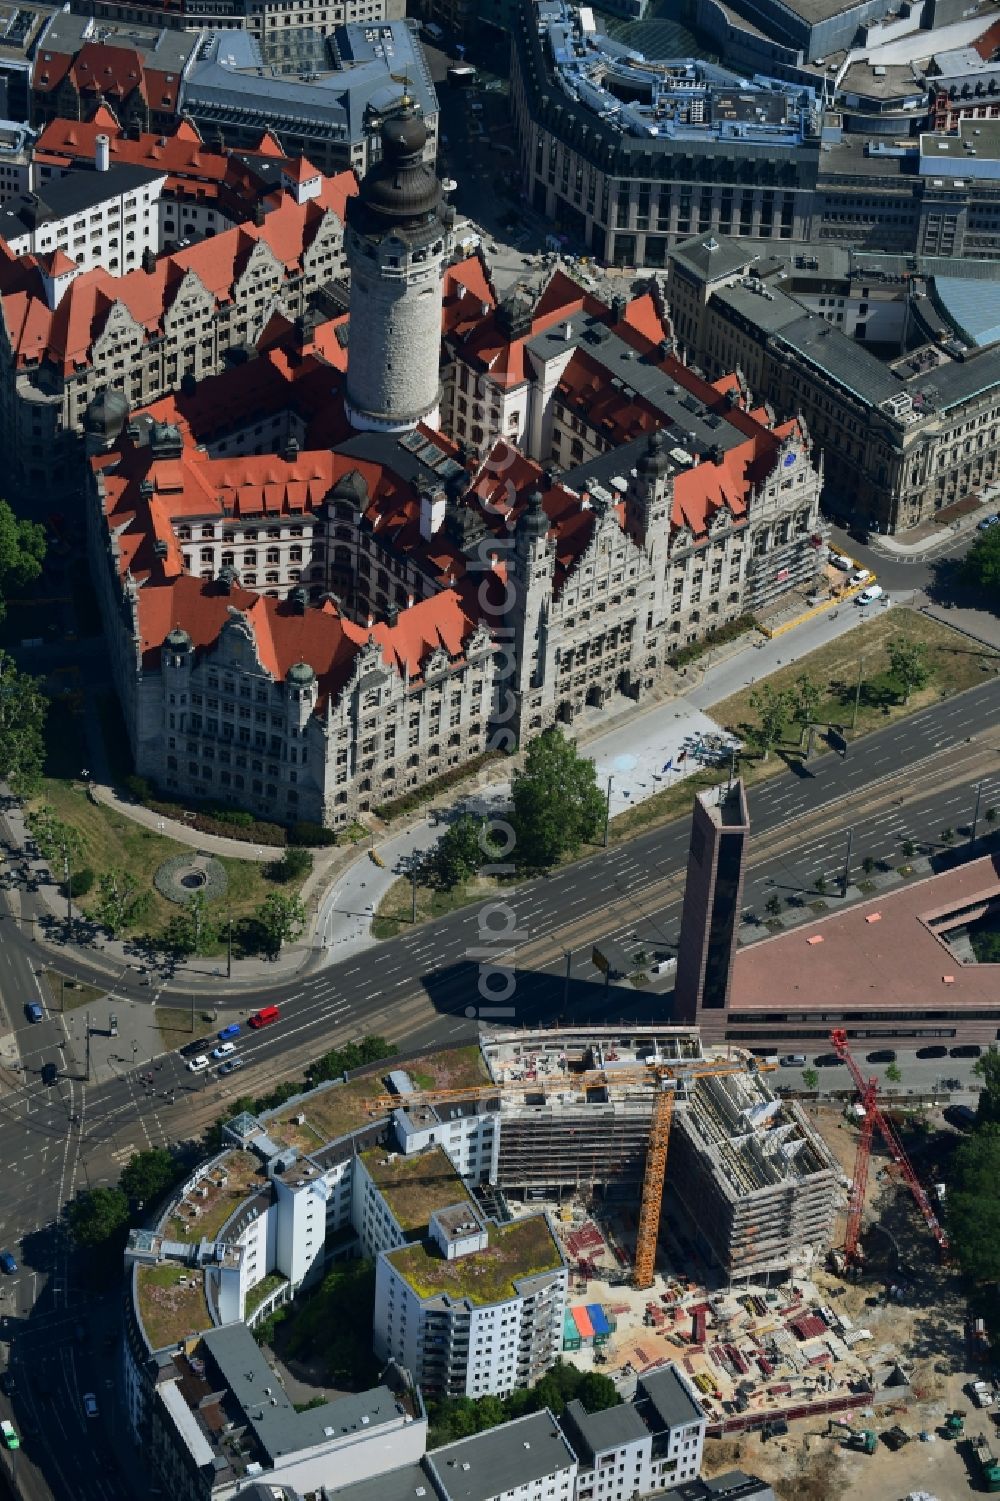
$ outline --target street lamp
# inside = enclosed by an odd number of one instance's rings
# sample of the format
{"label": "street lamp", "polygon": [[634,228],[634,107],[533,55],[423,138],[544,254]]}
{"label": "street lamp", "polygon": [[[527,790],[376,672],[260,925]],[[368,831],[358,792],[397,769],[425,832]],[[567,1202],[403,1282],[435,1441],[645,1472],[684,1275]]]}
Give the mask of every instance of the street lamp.
{"label": "street lamp", "polygon": [[606,805],[606,811],[603,843],[604,847],[608,848],[609,838],[610,808],[611,795],[613,780],[613,776],[609,776],[607,782]]}
{"label": "street lamp", "polygon": [[865,659],[865,655],[859,656],[858,675],[851,725],[852,732],[855,730],[859,711],[860,697],[863,681],[863,670]]}

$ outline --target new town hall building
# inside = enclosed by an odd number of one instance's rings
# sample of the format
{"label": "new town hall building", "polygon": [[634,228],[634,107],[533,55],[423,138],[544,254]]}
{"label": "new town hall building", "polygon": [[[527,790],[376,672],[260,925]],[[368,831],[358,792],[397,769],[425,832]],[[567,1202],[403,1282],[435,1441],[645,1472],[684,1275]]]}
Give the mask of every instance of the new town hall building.
{"label": "new town hall building", "polygon": [[497,301],[481,261],[453,262],[452,218],[423,154],[424,127],[406,111],[385,126],[382,157],[347,202],[343,246],[351,277],[349,312],[319,322],[274,311],[256,342],[255,357],[136,412],[114,391],[93,398],[85,421],[92,462],[90,550],[137,772],[181,797],[229,800],[279,820],[308,819],[337,827],[490,750],[506,749],[616,692],[641,699],[678,648],[813,577],[821,475],[803,425],[755,406],[735,375],[708,383],[673,356],[669,327],[652,292],[608,307],[557,273],[536,297]]}

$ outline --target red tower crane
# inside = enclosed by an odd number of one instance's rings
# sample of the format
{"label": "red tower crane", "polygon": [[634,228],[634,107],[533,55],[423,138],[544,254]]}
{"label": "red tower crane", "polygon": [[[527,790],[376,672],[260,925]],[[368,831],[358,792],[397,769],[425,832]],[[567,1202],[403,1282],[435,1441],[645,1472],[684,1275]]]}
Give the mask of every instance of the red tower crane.
{"label": "red tower crane", "polygon": [[845,1253],[849,1264],[857,1262],[861,1223],[868,1174],[873,1133],[877,1126],[889,1152],[905,1180],[943,1256],[949,1252],[949,1241],[891,1123],[882,1112],[878,1102],[878,1082],[875,1077],[865,1080],[849,1049],[847,1032],[837,1028],[830,1035],[834,1050],[851,1072],[864,1112],[855,1160],[854,1177],[849,1201]]}

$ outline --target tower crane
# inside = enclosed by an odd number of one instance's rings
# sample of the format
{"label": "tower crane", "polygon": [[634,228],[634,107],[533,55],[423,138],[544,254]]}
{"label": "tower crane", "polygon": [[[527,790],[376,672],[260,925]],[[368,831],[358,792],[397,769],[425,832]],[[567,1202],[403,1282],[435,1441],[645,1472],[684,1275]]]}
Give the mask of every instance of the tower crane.
{"label": "tower crane", "polygon": [[668,1150],[674,1103],[679,1086],[688,1080],[745,1072],[748,1066],[759,1073],[775,1067],[752,1059],[751,1064],[726,1062],[693,1064],[652,1060],[647,1063],[596,1069],[578,1073],[563,1073],[515,1084],[485,1084],[454,1088],[419,1090],[402,1095],[381,1094],[364,1100],[364,1107],[371,1110],[404,1109],[426,1105],[510,1098],[527,1093],[545,1095],[564,1092],[568,1086],[581,1092],[618,1085],[654,1085],[654,1099],[641,1196],[633,1280],[635,1288],[643,1291],[653,1285]]}
{"label": "tower crane", "polygon": [[949,1240],[909,1160],[894,1128],[881,1109],[878,1100],[878,1080],[873,1076],[866,1081],[850,1051],[846,1029],[835,1029],[829,1036],[836,1054],[848,1067],[857,1090],[864,1113],[856,1152],[853,1181],[849,1200],[844,1252],[849,1265],[857,1265],[860,1260],[859,1248],[861,1224],[874,1130],[877,1126],[890,1154],[899,1169],[943,1255],[948,1256]]}

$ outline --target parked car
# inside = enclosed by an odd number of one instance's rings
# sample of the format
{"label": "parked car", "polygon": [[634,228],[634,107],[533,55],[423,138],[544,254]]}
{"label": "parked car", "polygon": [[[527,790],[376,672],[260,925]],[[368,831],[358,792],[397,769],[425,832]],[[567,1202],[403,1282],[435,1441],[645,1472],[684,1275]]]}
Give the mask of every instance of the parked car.
{"label": "parked car", "polygon": [[981,519],[977,526],[978,530],[983,531],[987,530],[1000,522],[1000,514],[991,514]]}
{"label": "parked car", "polygon": [[218,1034],[219,1041],[221,1041],[239,1036],[241,1032],[241,1028],[239,1023],[233,1022],[224,1027]]}
{"label": "parked car", "polygon": [[876,602],[884,597],[884,590],[879,584],[872,584],[861,591],[856,597],[856,604],[863,606],[868,605]]}
{"label": "parked car", "polygon": [[872,576],[871,571],[865,568],[859,568],[852,573],[848,581],[850,585],[854,586],[868,583]]}
{"label": "parked car", "polygon": [[8,1450],[14,1451],[20,1449],[20,1444],[18,1436],[11,1422],[7,1418],[0,1421],[0,1435],[2,1435],[3,1443]]}
{"label": "parked car", "polygon": [[855,563],[853,559],[844,554],[831,551],[829,558],[830,565],[842,572],[849,573],[855,568]]}
{"label": "parked car", "polygon": [[892,1063],[896,1061],[897,1057],[896,1051],[891,1049],[882,1049],[871,1052],[866,1055],[866,1061],[870,1063]]}
{"label": "parked car", "polygon": [[42,1006],[36,1002],[28,1002],[25,1007],[25,1013],[29,1022],[35,1023],[40,1022],[44,1019],[44,1011]]}
{"label": "parked car", "polygon": [[805,1067],[807,1063],[806,1055],[802,1054],[793,1054],[791,1055],[785,1055],[780,1058],[780,1067]]}
{"label": "parked car", "polygon": [[6,1275],[14,1275],[18,1270],[18,1266],[14,1257],[9,1250],[0,1251],[0,1268]]}
{"label": "parked car", "polygon": [[929,1058],[940,1058],[947,1055],[948,1050],[945,1045],[930,1045],[919,1049],[915,1052],[917,1057],[922,1059]]}
{"label": "parked car", "polygon": [[223,1059],[235,1052],[235,1044],[231,1042],[224,1042],[212,1050],[212,1058],[219,1060]]}
{"label": "parked car", "polygon": [[98,1406],[96,1396],[92,1393],[85,1393],[82,1398],[85,1413],[88,1418],[92,1419],[98,1417]]}
{"label": "parked car", "polygon": [[950,1050],[950,1056],[957,1058],[976,1058],[980,1057],[982,1053],[982,1049],[979,1045],[971,1044],[953,1046]]}
{"label": "parked car", "polygon": [[191,1059],[188,1063],[188,1070],[194,1073],[200,1073],[209,1067],[209,1059],[207,1055],[201,1054]]}
{"label": "parked car", "polygon": [[977,1116],[976,1111],[967,1105],[949,1105],[943,1112],[944,1119],[950,1124],[961,1130],[970,1131],[975,1127]]}

